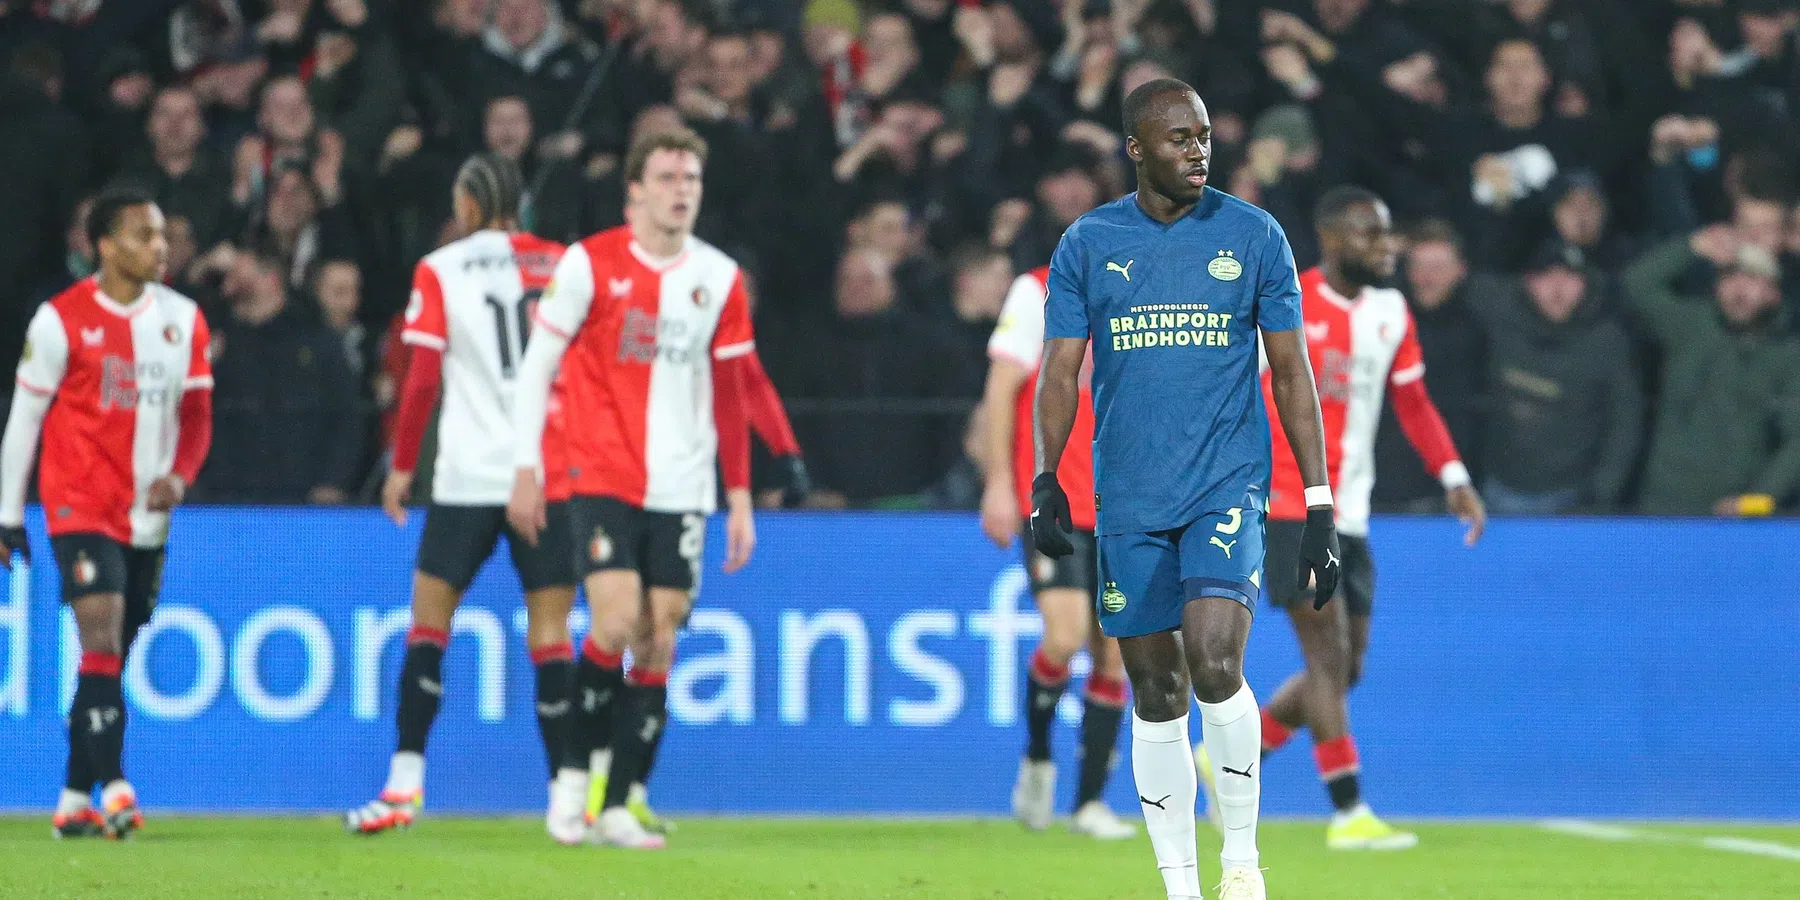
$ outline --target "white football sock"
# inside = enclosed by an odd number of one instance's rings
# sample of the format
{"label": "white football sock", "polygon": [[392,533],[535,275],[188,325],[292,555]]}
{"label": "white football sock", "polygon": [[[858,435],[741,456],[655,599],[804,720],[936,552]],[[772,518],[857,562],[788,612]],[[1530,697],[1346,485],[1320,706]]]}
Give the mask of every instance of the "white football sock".
{"label": "white football sock", "polygon": [[1255,697],[1246,682],[1234,695],[1220,703],[1199,703],[1203,721],[1203,741],[1214,768],[1214,780],[1223,830],[1222,863],[1226,869],[1239,866],[1257,868],[1259,861],[1256,838],[1260,793],[1261,720]]}
{"label": "white football sock", "polygon": [[421,753],[403,751],[394,753],[391,759],[390,770],[384,792],[411,794],[421,791],[425,761]]}
{"label": "white football sock", "polygon": [[92,795],[65,788],[61,790],[55,812],[59,815],[70,815],[92,806]]}
{"label": "white football sock", "polygon": [[1147,722],[1132,713],[1132,769],[1152,846],[1169,898],[1201,898],[1198,875],[1195,819],[1197,779],[1189,746],[1188,714],[1168,722]]}

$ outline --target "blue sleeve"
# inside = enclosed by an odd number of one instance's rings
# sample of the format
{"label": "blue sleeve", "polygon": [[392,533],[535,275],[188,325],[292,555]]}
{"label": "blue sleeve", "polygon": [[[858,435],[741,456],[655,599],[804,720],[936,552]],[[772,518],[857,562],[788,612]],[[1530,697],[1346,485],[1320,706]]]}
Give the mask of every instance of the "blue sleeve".
{"label": "blue sleeve", "polygon": [[1077,236],[1078,224],[1066,230],[1055,251],[1049,268],[1048,289],[1045,310],[1045,338],[1088,338],[1090,334],[1085,298],[1086,268]]}
{"label": "blue sleeve", "polygon": [[1291,248],[1282,228],[1272,217],[1267,217],[1267,235],[1260,253],[1257,289],[1257,328],[1272,332],[1293,330],[1300,327],[1303,321],[1300,289],[1297,272]]}

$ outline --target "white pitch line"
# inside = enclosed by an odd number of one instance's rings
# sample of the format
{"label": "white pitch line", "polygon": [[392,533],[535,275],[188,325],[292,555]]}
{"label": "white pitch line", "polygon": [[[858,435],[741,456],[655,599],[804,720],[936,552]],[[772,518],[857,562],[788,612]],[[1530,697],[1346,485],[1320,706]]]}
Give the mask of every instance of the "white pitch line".
{"label": "white pitch line", "polygon": [[1700,841],[1703,845],[1713,849],[1800,861],[1800,848],[1773,842],[1733,837],[1709,837]]}
{"label": "white pitch line", "polygon": [[1540,827],[1549,831],[1600,840],[1617,841],[1646,840],[1651,837],[1647,833],[1627,827],[1574,819],[1553,819],[1540,822]]}
{"label": "white pitch line", "polygon": [[1741,853],[1800,862],[1800,848],[1775,842],[1728,836],[1713,836],[1690,838],[1686,836],[1652,832],[1636,828],[1577,819],[1551,819],[1539,822],[1539,827],[1548,831],[1591,839],[1615,842],[1633,841],[1690,843],[1718,851]]}

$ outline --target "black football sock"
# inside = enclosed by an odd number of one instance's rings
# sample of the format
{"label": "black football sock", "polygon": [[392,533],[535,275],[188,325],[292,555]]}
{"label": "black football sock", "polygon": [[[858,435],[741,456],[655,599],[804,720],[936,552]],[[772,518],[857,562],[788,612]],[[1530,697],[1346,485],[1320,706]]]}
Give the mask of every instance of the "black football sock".
{"label": "black football sock", "polygon": [[1052,663],[1039,648],[1032,656],[1027,680],[1026,713],[1028,739],[1026,758],[1035,761],[1046,761],[1051,758],[1050,729],[1055,718],[1057,705],[1066,688],[1069,675],[1067,666]]}
{"label": "black football sock", "polygon": [[71,709],[72,728],[78,730],[93,780],[103,786],[122,779],[123,719],[123,704],[119,674],[122,660],[117,654],[84,652],[79,670],[77,686]]}
{"label": "black football sock", "polygon": [[415,625],[409,632],[407,648],[400,677],[397,713],[398,751],[423,754],[431,727],[439,710],[442,695],[441,666],[449,636],[447,632]]}
{"label": "black football sock", "polygon": [[657,729],[646,749],[640,772],[634,783],[647,786],[650,779],[665,735],[667,731],[667,695],[665,690],[663,694],[664,702],[661,711],[661,719],[664,725]]}
{"label": "black football sock", "polygon": [[[613,722],[624,686],[622,654],[605,652],[590,637],[583,644],[581,658],[575,663],[574,684],[575,707],[568,731],[569,745],[566,757],[575,768],[587,769],[592,752],[611,748],[613,741]],[[606,773],[592,772],[591,776],[598,777]]]}
{"label": "black football sock", "polygon": [[537,720],[552,780],[560,768],[585,768],[586,760],[574,761],[570,754],[569,726],[574,716],[574,669],[572,645],[567,642],[532,649],[531,656],[536,672],[536,704]]}
{"label": "black football sock", "polygon": [[68,722],[68,733],[69,747],[67,756],[65,785],[69,790],[90,795],[95,785],[94,771],[87,754],[85,740],[85,727],[82,719],[77,717],[72,707]]}
{"label": "black football sock", "polygon": [[619,706],[620,713],[615,734],[611,769],[606,786],[602,809],[608,809],[624,805],[627,801],[630,785],[640,777],[648,750],[664,726],[663,710],[666,704],[666,673],[634,673],[634,677],[650,683],[630,683],[625,687],[626,701]]}
{"label": "black football sock", "polygon": [[1355,808],[1361,801],[1359,778],[1360,770],[1359,755],[1352,736],[1347,734],[1335,739],[1315,744],[1314,751],[1316,764],[1334,808],[1341,813]]}
{"label": "black football sock", "polygon": [[1116,746],[1126,698],[1123,682],[1097,675],[1088,678],[1081,732],[1079,777],[1074,809],[1100,798],[1116,760]]}

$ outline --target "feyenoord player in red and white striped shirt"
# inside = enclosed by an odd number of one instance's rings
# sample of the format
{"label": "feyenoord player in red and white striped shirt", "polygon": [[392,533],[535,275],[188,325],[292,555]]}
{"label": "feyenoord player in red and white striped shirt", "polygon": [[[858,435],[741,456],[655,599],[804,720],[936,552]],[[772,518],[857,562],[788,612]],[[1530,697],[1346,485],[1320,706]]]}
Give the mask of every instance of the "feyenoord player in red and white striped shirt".
{"label": "feyenoord player in red and white striped shirt", "polygon": [[[573,661],[567,621],[575,593],[565,509],[559,504],[547,510],[548,528],[529,543],[507,525],[505,514],[513,473],[512,385],[530,333],[530,316],[564,249],[563,245],[520,232],[517,220],[524,184],[516,163],[494,154],[479,154],[464,162],[453,187],[454,214],[466,236],[426,256],[417,266],[401,339],[413,349],[396,419],[393,458],[382,501],[394,522],[403,526],[424,430],[443,386],[431,502],[417,558],[406,655],[400,675],[396,746],[385,787],[377,799],[346,814],[347,828],[368,835],[411,825],[422,806],[425,744],[442,697],[441,665],[456,608],[470,582],[506,534],[513,564],[525,591],[530,654],[537,672],[537,715],[552,778],[546,828],[560,843],[578,843],[585,834],[582,785],[564,785],[558,771],[572,768],[565,733],[572,705]],[[554,441],[561,425],[554,415],[545,436]]]}
{"label": "feyenoord player in red and white striped shirt", "polygon": [[[1074,429],[1058,469],[1059,480],[1068,490],[1075,531],[1070,537],[1075,552],[1055,560],[1042,554],[1027,539],[1023,544],[1027,573],[1043,622],[1043,635],[1029,663],[1025,708],[1028,736],[1012,798],[1014,815],[1033,831],[1047,829],[1053,816],[1056,767],[1051,755],[1050,728],[1070,676],[1069,661],[1085,644],[1094,664],[1086,685],[1081,736],[1081,759],[1071,829],[1099,839],[1130,839],[1138,830],[1118,818],[1101,799],[1112,764],[1126,697],[1124,669],[1116,640],[1102,634],[1096,624],[1097,575],[1092,448],[1094,417],[1089,387],[1083,385],[1077,405]],[[1035,472],[1032,410],[1044,337],[1044,309],[1049,273],[1046,265],[1015,278],[987,347],[990,363],[983,401],[988,416],[988,455],[981,515],[984,531],[999,547],[1012,547],[1030,510],[1031,480]]]}
{"label": "feyenoord player in red and white striped shirt", "polygon": [[[582,561],[593,621],[577,670],[577,732],[593,747],[612,747],[603,809],[597,819],[597,837],[605,843],[636,848],[661,848],[663,839],[646,831],[625,807],[626,796],[663,721],[667,678],[677,629],[687,616],[698,581],[705,520],[716,504],[715,461],[724,473],[728,503],[726,571],[747,564],[755,540],[748,480],[748,440],[740,368],[755,347],[742,276],[734,260],[690,234],[699,207],[706,144],[689,131],[669,131],[642,136],[628,151],[624,175],[635,214],[631,224],[594,235],[569,248],[538,308],[535,337],[526,355],[515,396],[515,478],[509,516],[520,532],[531,535],[545,523],[541,438],[554,374],[570,428],[565,431],[572,530]],[[651,652],[635,657],[631,684],[624,682],[621,655],[638,631],[647,589]]]}
{"label": "feyenoord player in red and white striped shirt", "polygon": [[[126,718],[119,678],[126,652],[155,609],[171,507],[177,506],[203,464],[211,439],[211,372],[208,326],[194,302],[158,283],[168,254],[163,215],[149,195],[131,187],[102,192],[92,207],[87,231],[100,259],[99,275],[80,281],[39,308],[29,327],[0,458],[0,560],[27,549],[22,523],[28,474],[41,437],[40,492],[65,600],[75,615],[82,652],[78,683],[70,713],[68,777],[53,822],[57,836],[127,835],[143,825],[134,790],[124,777],[121,764]],[[102,811],[91,808],[94,785],[101,786]]]}
{"label": "feyenoord player in red and white striped shirt", "polygon": [[[1287,611],[1303,650],[1307,669],[1289,678],[1263,709],[1264,754],[1280,747],[1302,725],[1311,729],[1317,765],[1337,813],[1327,831],[1328,846],[1338,849],[1393,849],[1413,846],[1417,838],[1384,824],[1361,799],[1357,750],[1349,730],[1347,694],[1360,677],[1369,635],[1375,575],[1367,537],[1370,495],[1374,484],[1374,443],[1385,391],[1390,390],[1401,427],[1428,467],[1444,484],[1449,509],[1469,525],[1466,541],[1472,546],[1485,526],[1485,511],[1447,429],[1426,390],[1422,356],[1405,299],[1399,291],[1375,286],[1393,275],[1397,248],[1387,207],[1375,194],[1361,188],[1339,187],[1322,197],[1315,212],[1323,259],[1320,267],[1301,274],[1304,326],[1326,433],[1327,462],[1343,556],[1341,603],[1321,606],[1298,578],[1299,540],[1306,513],[1300,474],[1278,420],[1271,420],[1274,450],[1265,571],[1272,603]],[[1263,381],[1266,401],[1271,384],[1265,371]]]}

